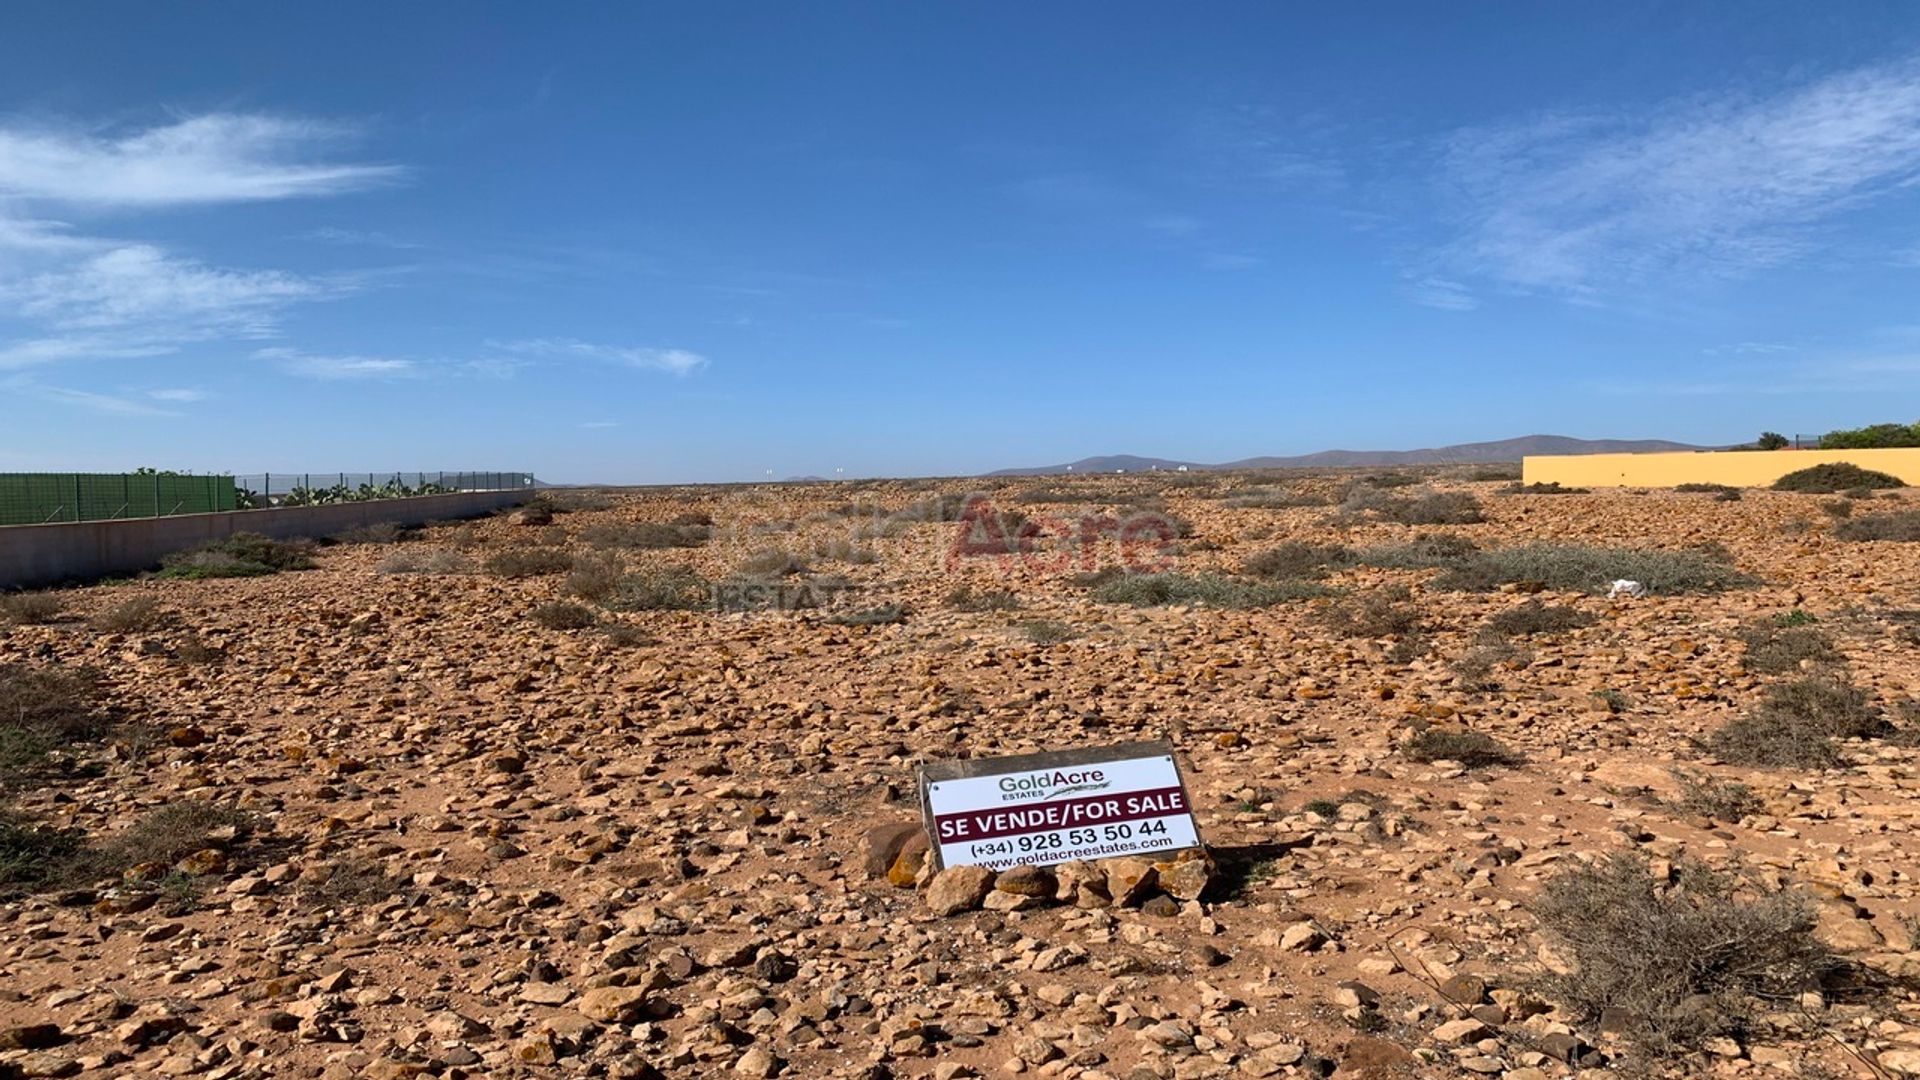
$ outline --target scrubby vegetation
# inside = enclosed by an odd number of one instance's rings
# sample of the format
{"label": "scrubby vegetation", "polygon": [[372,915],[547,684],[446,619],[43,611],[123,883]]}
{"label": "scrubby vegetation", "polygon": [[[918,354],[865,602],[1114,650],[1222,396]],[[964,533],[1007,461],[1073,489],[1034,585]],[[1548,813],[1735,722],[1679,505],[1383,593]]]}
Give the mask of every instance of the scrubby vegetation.
{"label": "scrubby vegetation", "polygon": [[353,527],[334,534],[330,539],[337,543],[360,544],[389,544],[402,542],[409,539],[414,535],[414,531],[392,522],[378,522]]}
{"label": "scrubby vegetation", "polygon": [[1853,488],[1882,489],[1905,487],[1903,481],[1886,473],[1865,469],[1850,463],[1841,462],[1818,465],[1788,473],[1773,484],[1771,489],[1779,491],[1827,494]]}
{"label": "scrubby vegetation", "polygon": [[101,737],[108,729],[110,717],[101,700],[101,682],[98,672],[90,668],[46,664],[0,663],[0,788],[5,788],[41,765],[48,754],[72,744]]}
{"label": "scrubby vegetation", "polygon": [[1920,447],[1920,421],[1912,424],[1887,423],[1875,424],[1856,429],[1835,430],[1822,436],[1817,447],[1821,449],[1860,449]]}
{"label": "scrubby vegetation", "polygon": [[308,540],[275,540],[253,533],[236,533],[222,540],[214,541],[189,551],[171,554],[162,559],[162,568],[156,576],[168,578],[193,579],[260,576],[285,571],[310,569],[315,565],[310,557],[315,545]]}
{"label": "scrubby vegetation", "polygon": [[1538,482],[1530,484],[1515,483],[1501,492],[1507,495],[1558,495],[1591,494],[1591,490],[1586,488],[1564,486],[1557,482]]}
{"label": "scrubby vegetation", "polygon": [[1597,621],[1595,616],[1571,607],[1545,604],[1536,599],[1531,599],[1521,605],[1498,613],[1487,620],[1486,629],[1494,635],[1521,637],[1566,632],[1587,627]]}
{"label": "scrubby vegetation", "polygon": [[88,621],[95,630],[111,633],[131,633],[156,631],[171,625],[175,619],[175,613],[161,605],[157,597],[143,595],[131,597],[101,610]]}
{"label": "scrubby vegetation", "polygon": [[1736,764],[1773,767],[1827,768],[1840,763],[1841,755],[1835,739],[1868,737],[1884,732],[1887,725],[1865,691],[1838,676],[1814,676],[1771,685],[1748,715],[1731,720],[1711,735],[1706,747],[1721,759]]}
{"label": "scrubby vegetation", "polygon": [[509,578],[524,578],[562,573],[572,569],[574,557],[562,548],[536,547],[515,547],[499,551],[488,557],[483,565],[486,572],[495,576]]}
{"label": "scrubby vegetation", "polygon": [[1029,620],[1019,624],[1019,630],[1029,641],[1041,645],[1049,645],[1061,643],[1079,636],[1074,628],[1064,623],[1051,620]]}
{"label": "scrubby vegetation", "polygon": [[1718,501],[1738,501],[1742,496],[1742,490],[1725,484],[1691,482],[1678,485],[1673,489],[1679,493],[1714,495]]}
{"label": "scrubby vegetation", "polygon": [[1484,768],[1520,764],[1520,757],[1499,741],[1482,732],[1435,726],[1420,731],[1402,747],[1402,753],[1413,761],[1424,763],[1443,761],[1456,762],[1468,768]]}
{"label": "scrubby vegetation", "polygon": [[1590,864],[1576,866],[1551,879],[1532,907],[1543,928],[1564,948],[1573,970],[1548,977],[1544,989],[1590,1023],[1606,1012],[1647,1050],[1658,1053],[1696,1044],[1707,1037],[1741,1032],[1759,1011],[1817,986],[1838,962],[1813,936],[1813,911],[1801,896],[1719,874],[1690,859],[1676,863],[1671,880],[1656,878],[1645,855],[1617,851]]}
{"label": "scrubby vegetation", "polygon": [[577,603],[562,601],[550,601],[538,605],[531,610],[528,617],[539,626],[555,630],[578,630],[594,626],[599,619],[593,610]]}
{"label": "scrubby vegetation", "polygon": [[1766,674],[1779,674],[1800,670],[1805,663],[1834,663],[1843,659],[1831,639],[1824,632],[1809,626],[1797,625],[1779,618],[1751,621],[1738,631],[1737,638],[1746,646],[1742,664],[1748,671]]}
{"label": "scrubby vegetation", "polygon": [[50,623],[59,619],[64,610],[64,602],[59,595],[49,592],[19,592],[0,594],[0,622],[18,625],[33,625]]}
{"label": "scrubby vegetation", "polygon": [[950,589],[943,599],[944,605],[953,610],[972,613],[1013,610],[1020,606],[1017,594],[1005,589],[977,589],[967,583],[962,583]]}
{"label": "scrubby vegetation", "polygon": [[1886,541],[1901,542],[1920,542],[1920,511],[1904,511],[1902,512],[1852,517],[1835,526],[1833,535],[1844,540],[1866,542]]}
{"label": "scrubby vegetation", "polygon": [[622,577],[603,602],[607,608],[617,611],[682,610],[700,610],[712,607],[712,583],[689,570],[674,569],[634,573]]}
{"label": "scrubby vegetation", "polygon": [[903,604],[893,603],[830,616],[826,621],[834,625],[851,626],[872,626],[896,624],[906,621],[907,612]]}
{"label": "scrubby vegetation", "polygon": [[1435,560],[1444,570],[1435,580],[1435,587],[1465,591],[1490,591],[1508,584],[1529,584],[1546,589],[1603,593],[1616,579],[1637,580],[1654,593],[1710,592],[1753,584],[1752,578],[1706,552],[1600,548],[1580,545],[1535,544],[1481,551],[1453,559]]}
{"label": "scrubby vegetation", "polygon": [[1253,608],[1327,594],[1323,588],[1300,582],[1257,582],[1210,574],[1159,573],[1155,574],[1125,574],[1096,585],[1092,591],[1093,598],[1104,603],[1121,603],[1138,606],[1190,605],[1229,608]]}
{"label": "scrubby vegetation", "polygon": [[397,552],[384,558],[378,566],[377,571],[382,574],[456,574],[469,572],[472,564],[458,552],[442,550],[428,553],[406,552]]}
{"label": "scrubby vegetation", "polygon": [[1354,554],[1345,546],[1334,544],[1318,544],[1291,540],[1247,557],[1242,569],[1247,576],[1268,580],[1301,580],[1323,576],[1328,570],[1352,564]]}
{"label": "scrubby vegetation", "polygon": [[1424,627],[1424,615],[1413,601],[1411,591],[1405,586],[1396,585],[1378,588],[1345,597],[1319,613],[1321,621],[1335,632],[1351,637],[1378,638],[1419,633]]}
{"label": "scrubby vegetation", "polygon": [[696,547],[708,542],[711,535],[711,522],[694,521],[592,524],[580,530],[578,537],[582,543],[599,548],[642,549],[662,549]]}

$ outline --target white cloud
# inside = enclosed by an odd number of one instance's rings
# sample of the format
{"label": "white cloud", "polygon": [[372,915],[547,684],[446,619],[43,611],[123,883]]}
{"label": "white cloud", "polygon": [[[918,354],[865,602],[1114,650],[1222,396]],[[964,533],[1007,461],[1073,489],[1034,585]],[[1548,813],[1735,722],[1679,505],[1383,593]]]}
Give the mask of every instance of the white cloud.
{"label": "white cloud", "polygon": [[1552,116],[1508,127],[1458,131],[1446,146],[1443,172],[1466,232],[1442,258],[1448,266],[1514,287],[1587,298],[1669,274],[1730,276],[1789,262],[1823,245],[1820,223],[1920,180],[1920,63],[1910,61],[1840,73],[1766,98],[1687,101],[1639,118]]}
{"label": "white cloud", "polygon": [[210,396],[207,391],[190,388],[161,388],[147,391],[147,396],[155,400],[179,403],[190,403],[204,400]]}
{"label": "white cloud", "polygon": [[494,347],[529,356],[564,358],[571,357],[613,363],[640,369],[662,371],[682,377],[707,365],[708,360],[702,354],[679,348],[613,346],[586,342],[574,339],[531,339],[519,341],[491,343]]}
{"label": "white cloud", "polygon": [[379,230],[362,230],[333,227],[329,226],[312,230],[303,236],[308,239],[330,244],[377,247],[403,250],[419,248],[419,244],[399,239]]}
{"label": "white cloud", "polygon": [[117,415],[171,416],[176,414],[138,399],[63,387],[41,384],[26,376],[14,376],[0,381],[0,387],[10,392],[28,395],[48,402],[95,412]]}
{"label": "white cloud", "polygon": [[253,336],[271,332],[279,309],[294,301],[314,298],[328,291],[316,282],[280,272],[227,270],[169,256],[158,248],[143,244],[113,247],[60,268],[0,284],[0,298],[21,316],[41,320],[58,329],[95,329],[143,324],[166,337],[192,339],[223,331]]}
{"label": "white cloud", "polygon": [[1409,294],[1415,303],[1442,310],[1455,311],[1475,310],[1481,303],[1466,286],[1458,282],[1438,277],[1428,276],[1409,282]]}
{"label": "white cloud", "polygon": [[0,343],[0,370],[16,369],[71,360],[124,359],[161,355],[175,351],[176,345],[126,340],[109,335],[72,335],[33,338]]}
{"label": "white cloud", "polygon": [[405,171],[393,165],[329,163],[297,160],[315,148],[335,141],[349,132],[341,126],[300,119],[260,115],[208,114],[116,137],[69,131],[0,130],[0,195],[58,203],[134,207],[265,200],[337,193],[394,181]]}
{"label": "white cloud", "polygon": [[326,381],[408,378],[421,374],[420,367],[414,360],[354,355],[318,355],[302,353],[293,349],[275,347],[255,351],[254,358],[273,361],[287,374]]}

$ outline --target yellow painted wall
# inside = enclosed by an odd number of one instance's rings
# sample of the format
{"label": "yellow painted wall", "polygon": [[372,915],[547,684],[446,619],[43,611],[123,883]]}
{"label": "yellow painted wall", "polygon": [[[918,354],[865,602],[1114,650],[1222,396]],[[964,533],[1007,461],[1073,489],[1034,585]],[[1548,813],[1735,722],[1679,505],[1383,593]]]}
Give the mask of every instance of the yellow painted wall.
{"label": "yellow painted wall", "polygon": [[1558,483],[1565,486],[1669,487],[1684,483],[1715,483],[1738,487],[1766,487],[1788,473],[1824,463],[1844,462],[1896,476],[1911,486],[1920,486],[1920,448],[1856,450],[1787,450],[1528,456],[1523,459],[1523,483]]}

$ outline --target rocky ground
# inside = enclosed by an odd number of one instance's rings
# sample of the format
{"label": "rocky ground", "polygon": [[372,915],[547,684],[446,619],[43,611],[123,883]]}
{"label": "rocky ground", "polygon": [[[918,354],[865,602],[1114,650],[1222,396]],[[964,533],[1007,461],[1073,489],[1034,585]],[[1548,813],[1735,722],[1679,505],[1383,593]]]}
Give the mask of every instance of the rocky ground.
{"label": "rocky ground", "polygon": [[[896,512],[983,483],[870,483],[612,492],[540,525],[508,517],[432,527],[401,542],[326,545],[313,569],[242,579],[131,581],[63,591],[65,617],[0,629],[0,662],[99,668],[123,728],[67,750],[11,799],[21,812],[109,844],[158,808],[192,802],[234,809],[187,858],[15,892],[0,912],[0,1075],[965,1077],[1158,1078],[1479,1074],[1529,1080],[1632,1068],[1693,1074],[1884,1075],[1920,1069],[1919,749],[1897,738],[1847,740],[1834,768],[1736,768],[1699,743],[1786,675],[1750,671],[1739,628],[1798,610],[1835,643],[1838,667],[1891,718],[1920,691],[1916,545],[1841,541],[1820,496],[1750,492],[1736,502],[1679,493],[1503,494],[1499,482],[1441,481],[1479,499],[1484,523],[1413,527],[1326,505],[1248,505],[1283,488],[1309,502],[1340,499],[1349,476],[985,481],[996,502],[1040,520],[1157,514],[1189,534],[1165,546],[1042,542],[1032,555],[954,555],[955,524]],[[1809,897],[1822,939],[1875,981],[1872,993],[1815,989],[1762,1005],[1740,1029],[1655,1055],[1540,988],[1568,959],[1530,909],[1544,881],[1618,848],[1643,851],[1657,874],[1691,857]],[[993,882],[930,878],[885,827],[915,821],[915,763],[1150,739],[1178,745],[1211,859],[1205,888],[1139,886],[1145,866],[1086,866]],[[1100,603],[1076,576],[1131,557],[1226,574],[1284,539],[1375,546],[1426,534],[1464,535],[1486,548],[1542,541],[1673,550],[1716,544],[1758,585],[1701,594],[1441,590],[1430,571],[1336,566],[1320,582],[1335,593],[1250,609]],[[797,556],[789,585],[837,575],[852,587],[805,611],[594,611],[595,626],[550,630],[528,616],[569,587],[561,572],[505,578],[484,569],[504,549],[588,550],[620,527],[711,520],[704,544],[608,550],[627,573],[682,566],[713,580],[773,547]],[[1456,670],[1494,614],[1542,600],[1588,614],[1591,624],[1533,637],[1481,679]],[[1325,610],[1394,585],[1407,586],[1426,626],[1375,636],[1338,629]],[[1409,739],[1429,725],[1491,735],[1519,760],[1479,767],[1408,755]],[[154,597],[173,621],[151,630],[101,630],[99,616],[138,596]],[[1677,772],[1751,791],[1736,811],[1691,806]],[[1018,601],[1004,611],[951,596],[959,583]],[[1039,486],[1085,501],[1020,502]]]}

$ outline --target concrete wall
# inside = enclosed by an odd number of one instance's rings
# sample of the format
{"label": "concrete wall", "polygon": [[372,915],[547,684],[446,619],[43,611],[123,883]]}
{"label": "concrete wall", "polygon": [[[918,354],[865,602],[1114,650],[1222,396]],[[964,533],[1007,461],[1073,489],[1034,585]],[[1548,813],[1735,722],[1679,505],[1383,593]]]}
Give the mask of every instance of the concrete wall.
{"label": "concrete wall", "polygon": [[1715,483],[1738,487],[1765,487],[1791,472],[1821,464],[1844,462],[1893,475],[1911,486],[1920,486],[1920,448],[1857,450],[1799,450],[1528,456],[1523,459],[1523,483],[1557,483],[1567,486],[1669,487],[1684,483]]}
{"label": "concrete wall", "polygon": [[387,522],[412,526],[430,521],[478,516],[526,501],[532,492],[521,490],[459,493],[323,505],[108,521],[0,527],[0,588],[26,587],[132,573],[157,566],[162,556],[244,531],[279,539],[328,536],[355,526]]}

